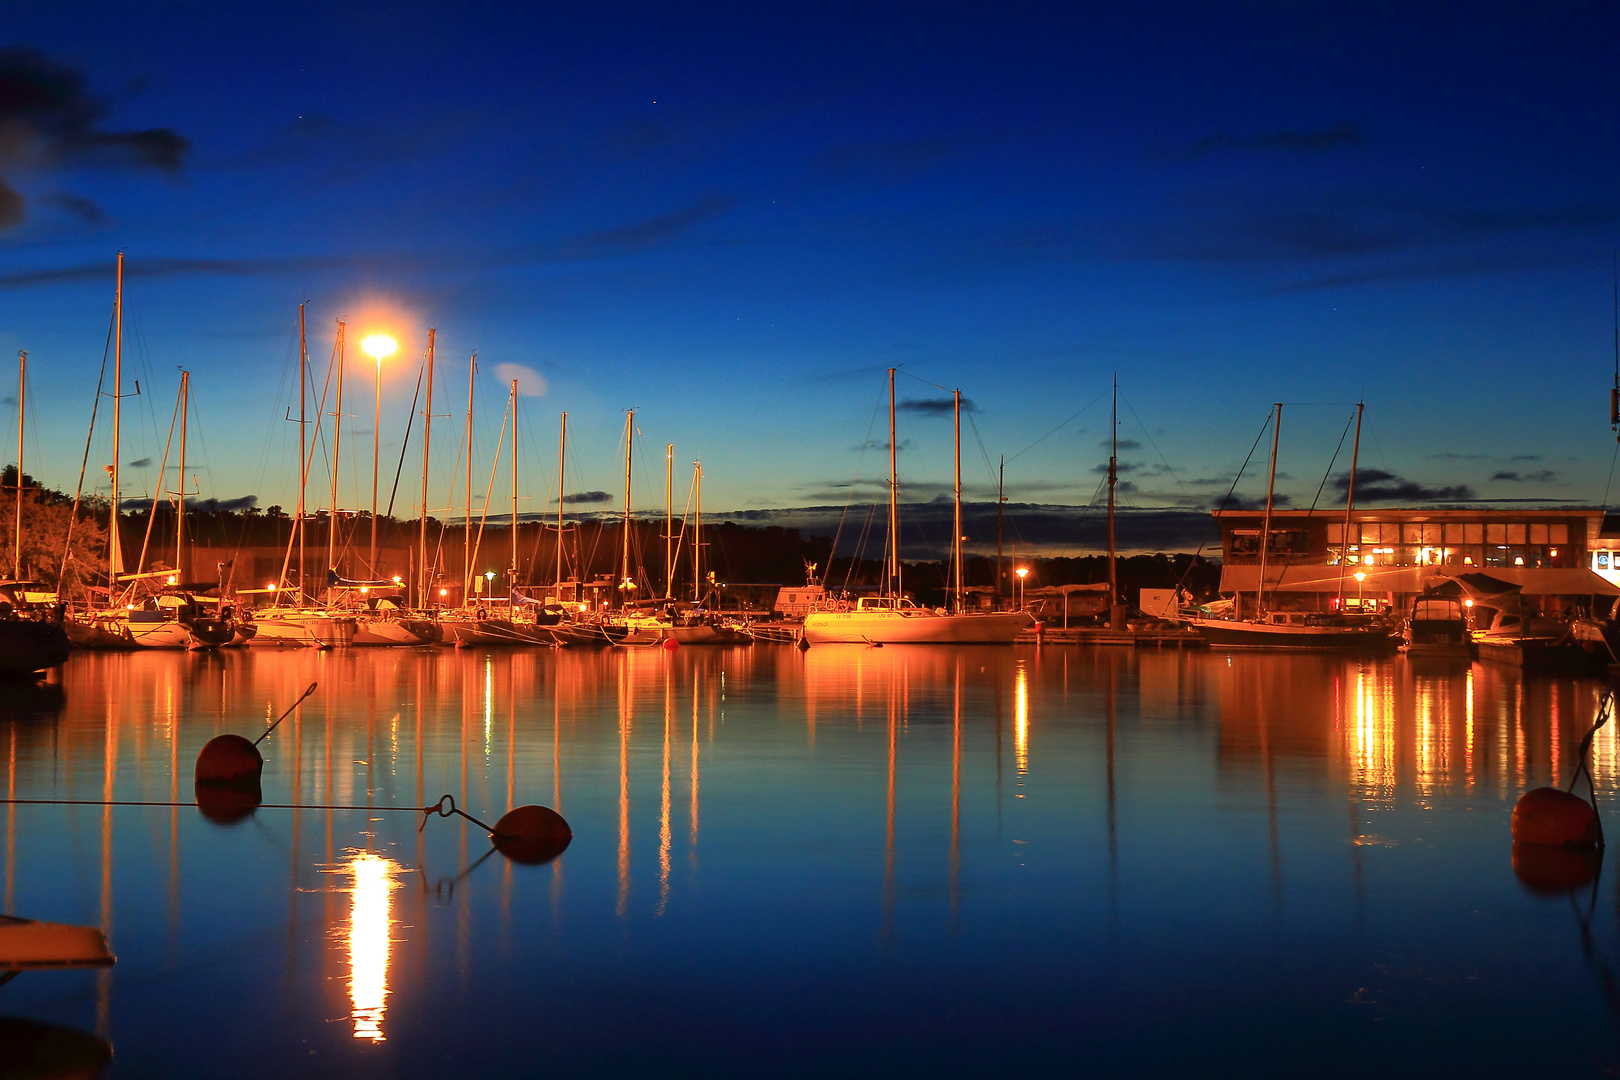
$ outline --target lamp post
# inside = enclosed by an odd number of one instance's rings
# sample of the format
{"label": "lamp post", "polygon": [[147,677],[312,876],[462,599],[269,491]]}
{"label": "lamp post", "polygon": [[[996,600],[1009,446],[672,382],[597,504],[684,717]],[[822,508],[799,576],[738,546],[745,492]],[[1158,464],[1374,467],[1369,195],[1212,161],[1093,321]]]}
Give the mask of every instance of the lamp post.
{"label": "lamp post", "polygon": [[371,510],[370,573],[374,579],[377,575],[377,503],[379,468],[380,428],[380,374],[382,361],[397,352],[398,344],[394,338],[383,334],[373,334],[366,337],[361,344],[362,350],[376,361],[373,480],[373,486]]}
{"label": "lamp post", "polygon": [[1367,573],[1359,571],[1353,575],[1358,584],[1358,614],[1364,610],[1363,589],[1363,584]]}
{"label": "lamp post", "polygon": [[1019,567],[1014,571],[1018,579],[1019,584],[1018,591],[1018,603],[1020,612],[1024,609],[1024,591],[1025,579],[1029,572],[1028,567]]}

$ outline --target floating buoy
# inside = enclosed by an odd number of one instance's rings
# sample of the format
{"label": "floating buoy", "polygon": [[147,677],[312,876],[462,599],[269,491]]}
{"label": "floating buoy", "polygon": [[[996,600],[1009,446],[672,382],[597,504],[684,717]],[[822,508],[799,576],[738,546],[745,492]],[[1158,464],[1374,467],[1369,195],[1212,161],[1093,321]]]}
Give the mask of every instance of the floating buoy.
{"label": "floating buoy", "polygon": [[547,862],[561,854],[568,846],[574,836],[564,817],[550,808],[531,804],[517,807],[509,811],[498,820],[491,834],[496,846],[503,854],[517,862],[536,864]]}
{"label": "floating buoy", "polygon": [[662,643],[662,647],[666,650],[674,650],[680,647],[679,641],[673,637],[667,637]]}
{"label": "floating buoy", "polygon": [[1511,832],[1514,843],[1558,847],[1596,847],[1602,842],[1602,834],[1596,811],[1590,803],[1571,793],[1553,788],[1543,787],[1528,791],[1519,799],[1512,812]]}
{"label": "floating buoy", "polygon": [[1591,847],[1576,849],[1533,844],[1515,843],[1512,849],[1512,868],[1515,876],[1528,890],[1539,895],[1561,895],[1590,884],[1597,875],[1602,863],[1602,849]]}
{"label": "floating buoy", "polygon": [[233,784],[206,784],[199,781],[193,788],[199,812],[213,824],[227,826],[237,824],[253,814],[262,802],[262,790],[257,776],[250,780]]}
{"label": "floating buoy", "polygon": [[224,734],[211,739],[198,755],[193,782],[203,785],[235,785],[251,781],[256,787],[265,763],[255,745],[240,735]]}

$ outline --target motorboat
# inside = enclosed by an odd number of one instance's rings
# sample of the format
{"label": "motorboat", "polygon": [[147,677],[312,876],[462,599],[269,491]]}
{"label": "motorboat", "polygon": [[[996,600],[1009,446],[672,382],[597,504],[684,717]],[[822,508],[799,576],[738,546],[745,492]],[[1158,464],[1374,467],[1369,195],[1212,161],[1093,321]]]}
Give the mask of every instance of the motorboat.
{"label": "motorboat", "polygon": [[31,675],[66,662],[71,645],[62,625],[62,617],[55,593],[32,581],[0,580],[0,678]]}
{"label": "motorboat", "polygon": [[1468,627],[1466,606],[1455,597],[1430,595],[1414,598],[1409,616],[1405,622],[1399,651],[1411,658],[1437,658],[1470,660],[1476,655],[1476,649]]}

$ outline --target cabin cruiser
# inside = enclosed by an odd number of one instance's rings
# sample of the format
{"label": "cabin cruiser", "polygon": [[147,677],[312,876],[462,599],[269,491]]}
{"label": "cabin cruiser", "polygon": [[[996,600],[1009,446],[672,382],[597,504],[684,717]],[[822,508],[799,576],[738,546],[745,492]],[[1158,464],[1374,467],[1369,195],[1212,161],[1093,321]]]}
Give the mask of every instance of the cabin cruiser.
{"label": "cabin cruiser", "polygon": [[1475,656],[1476,650],[1468,625],[1466,606],[1457,597],[1428,595],[1415,598],[1403,629],[1403,641],[1398,651],[1411,658],[1451,658],[1469,660]]}
{"label": "cabin cruiser", "polygon": [[0,582],[0,678],[31,675],[66,662],[71,644],[62,626],[62,611],[56,593],[33,581],[9,580]]}

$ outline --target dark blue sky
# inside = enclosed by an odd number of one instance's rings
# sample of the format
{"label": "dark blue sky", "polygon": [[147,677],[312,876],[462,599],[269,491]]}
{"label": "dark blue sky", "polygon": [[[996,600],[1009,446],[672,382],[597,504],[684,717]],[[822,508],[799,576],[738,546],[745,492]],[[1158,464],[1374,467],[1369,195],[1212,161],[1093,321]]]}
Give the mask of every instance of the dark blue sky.
{"label": "dark blue sky", "polygon": [[[1281,473],[1295,505],[1310,504],[1358,395],[1368,402],[1361,463],[1410,482],[1404,502],[1439,495],[1600,502],[1614,453],[1604,417],[1613,357],[1611,254],[1617,243],[1617,9],[1600,4],[1452,5],[1355,4],[611,7],[607,6],[62,4],[7,11],[4,70],[66,91],[44,111],[0,102],[0,220],[0,349],[32,358],[31,472],[72,490],[110,309],[113,253],[128,252],[129,357],[145,393],[126,428],[124,461],[159,458],[180,365],[193,370],[202,494],[292,504],[295,305],[308,300],[312,357],[325,363],[334,318],[400,332],[405,348],[386,368],[382,457],[397,456],[426,326],[438,327],[442,423],[434,487],[448,490],[471,350],[479,353],[480,492],[503,406],[496,364],[532,367],[547,389],[523,400],[530,509],[544,509],[554,483],[557,412],[570,411],[571,490],[618,489],[622,409],[634,406],[648,457],[636,501],[661,503],[663,444],[706,465],[706,509],[836,504],[880,476],[882,368],[902,363],[901,397],[923,402],[959,385],[975,405],[963,467],[972,497],[994,491],[983,457],[1008,456],[1008,495],[1021,501],[1087,503],[1106,455],[1106,399],[1038,442],[1120,379],[1131,504],[1206,504],[1224,492],[1274,400],[1285,400]],[[909,498],[929,498],[949,487],[949,417],[914,408],[902,414],[902,480]],[[369,360],[352,354],[353,445],[370,446]],[[369,503],[369,462],[345,464],[345,502]],[[151,467],[127,471],[134,494],[157,484]],[[1264,493],[1260,469],[1240,490]]]}

